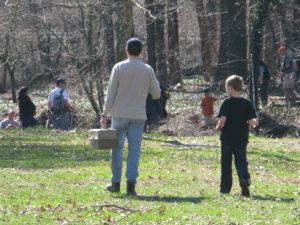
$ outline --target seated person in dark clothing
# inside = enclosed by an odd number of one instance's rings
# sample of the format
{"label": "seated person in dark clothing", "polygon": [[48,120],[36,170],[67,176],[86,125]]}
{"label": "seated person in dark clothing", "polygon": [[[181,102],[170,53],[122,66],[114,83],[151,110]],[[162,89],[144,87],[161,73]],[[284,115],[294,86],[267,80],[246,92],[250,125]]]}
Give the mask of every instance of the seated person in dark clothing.
{"label": "seated person in dark clothing", "polygon": [[23,129],[27,127],[32,127],[38,125],[38,121],[34,118],[34,116],[36,113],[36,107],[31,100],[29,96],[29,91],[28,87],[23,87],[19,90],[18,94],[19,110],[19,118]]}

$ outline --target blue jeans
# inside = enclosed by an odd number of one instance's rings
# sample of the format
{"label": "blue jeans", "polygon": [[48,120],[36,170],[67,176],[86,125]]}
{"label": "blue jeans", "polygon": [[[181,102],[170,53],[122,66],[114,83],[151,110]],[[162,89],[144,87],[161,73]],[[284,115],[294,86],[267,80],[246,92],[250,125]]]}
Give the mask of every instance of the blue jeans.
{"label": "blue jeans", "polygon": [[60,115],[56,115],[52,113],[51,112],[51,117],[54,130],[55,129],[69,130],[70,128],[70,123],[69,119],[68,112],[63,113],[65,114]]}
{"label": "blue jeans", "polygon": [[232,155],[234,155],[235,166],[236,168],[239,179],[240,182],[244,181],[248,182],[248,185],[250,185],[250,175],[248,171],[248,164],[246,152],[247,152],[247,143],[243,144],[233,144],[225,143],[221,142],[221,153],[222,151],[221,160],[221,181],[220,188],[221,192],[228,193],[231,191],[232,183]]}
{"label": "blue jeans", "polygon": [[112,128],[117,129],[118,143],[118,148],[112,149],[111,154],[111,170],[112,174],[111,181],[114,182],[120,182],[122,175],[123,153],[123,149],[125,141],[125,137],[127,134],[128,146],[128,151],[126,173],[126,177],[128,182],[136,183],[136,180],[138,176],[138,170],[142,137],[145,120],[137,119],[112,118]]}

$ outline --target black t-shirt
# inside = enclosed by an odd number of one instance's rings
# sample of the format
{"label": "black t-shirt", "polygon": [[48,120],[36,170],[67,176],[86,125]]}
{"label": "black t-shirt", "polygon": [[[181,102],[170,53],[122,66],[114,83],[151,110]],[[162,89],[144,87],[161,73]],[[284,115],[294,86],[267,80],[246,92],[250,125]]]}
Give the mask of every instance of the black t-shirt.
{"label": "black t-shirt", "polygon": [[248,143],[249,135],[249,127],[247,121],[251,119],[256,118],[256,114],[254,109],[250,101],[244,98],[231,97],[224,100],[220,108],[219,113],[217,117],[226,116],[226,121],[222,129],[220,138],[223,143],[227,143],[232,144],[234,143],[239,144],[244,144]]}

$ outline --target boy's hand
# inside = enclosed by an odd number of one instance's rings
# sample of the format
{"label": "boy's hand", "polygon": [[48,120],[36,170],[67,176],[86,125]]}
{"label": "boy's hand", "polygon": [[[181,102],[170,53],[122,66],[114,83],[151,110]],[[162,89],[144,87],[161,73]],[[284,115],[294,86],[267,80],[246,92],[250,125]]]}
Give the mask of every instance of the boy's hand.
{"label": "boy's hand", "polygon": [[257,125],[258,127],[259,121],[258,119],[250,119],[252,120],[248,120],[248,124],[253,128],[255,128]]}
{"label": "boy's hand", "polygon": [[220,126],[219,123],[216,127],[216,131],[219,132],[220,132],[223,126]]}
{"label": "boy's hand", "polygon": [[216,127],[217,132],[221,131],[221,130],[223,127],[226,121],[226,116],[221,116],[221,118],[220,118]]}

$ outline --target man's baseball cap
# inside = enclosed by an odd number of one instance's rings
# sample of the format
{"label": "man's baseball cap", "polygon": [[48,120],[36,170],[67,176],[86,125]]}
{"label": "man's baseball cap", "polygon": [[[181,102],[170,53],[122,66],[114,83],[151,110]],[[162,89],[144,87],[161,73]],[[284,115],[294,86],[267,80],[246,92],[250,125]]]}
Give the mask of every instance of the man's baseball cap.
{"label": "man's baseball cap", "polygon": [[140,53],[142,49],[142,43],[140,39],[135,37],[131,38],[127,41],[126,48],[128,51],[130,55],[138,56]]}

